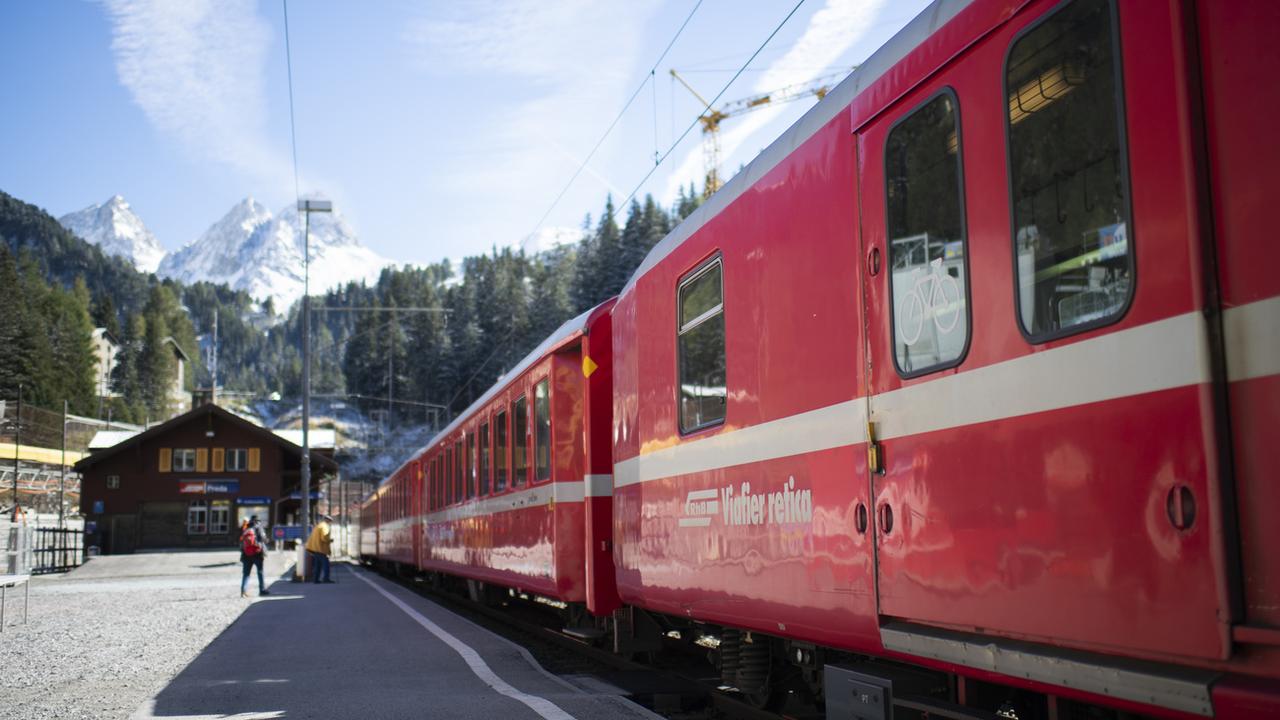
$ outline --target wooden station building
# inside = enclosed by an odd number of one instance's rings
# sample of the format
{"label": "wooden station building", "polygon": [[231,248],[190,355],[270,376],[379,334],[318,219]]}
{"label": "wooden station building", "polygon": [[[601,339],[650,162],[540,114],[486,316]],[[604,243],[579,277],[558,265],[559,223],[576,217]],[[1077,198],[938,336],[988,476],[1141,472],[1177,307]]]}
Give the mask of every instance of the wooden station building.
{"label": "wooden station building", "polygon": [[[296,523],[300,502],[301,448],[283,437],[212,404],[206,404],[95,452],[76,463],[75,469],[82,474],[81,509],[86,521],[87,545],[97,545],[103,553],[126,553],[144,549],[196,547],[233,547],[237,542],[241,520],[257,515],[267,526]],[[337,468],[331,452],[318,452],[312,448],[312,499],[317,498],[326,477],[336,476]]]}

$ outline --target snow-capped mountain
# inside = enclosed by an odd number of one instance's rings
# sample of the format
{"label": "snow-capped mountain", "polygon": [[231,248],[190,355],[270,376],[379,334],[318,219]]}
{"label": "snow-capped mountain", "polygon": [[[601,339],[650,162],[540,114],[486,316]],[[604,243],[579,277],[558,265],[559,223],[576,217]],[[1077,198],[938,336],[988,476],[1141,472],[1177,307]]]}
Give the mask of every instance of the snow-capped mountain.
{"label": "snow-capped mountain", "polygon": [[216,222],[195,241],[178,250],[168,254],[160,264],[158,272],[162,276],[188,282],[231,276],[241,269],[237,261],[239,250],[259,226],[271,220],[273,216],[269,210],[250,196],[236,204],[226,215]]}
{"label": "snow-capped mountain", "polygon": [[[278,312],[286,309],[303,294],[303,253],[302,220],[294,206],[288,206],[275,215],[250,197],[235,206],[198,239],[165,259],[159,273],[187,282],[204,281],[224,283],[258,298],[271,297]],[[360,244],[354,232],[339,213],[312,213],[310,218],[311,290],[313,294],[350,281],[376,279],[382,268],[392,263]]]}
{"label": "snow-capped mountain", "polygon": [[98,245],[107,254],[120,256],[130,260],[142,272],[156,272],[165,253],[155,238],[121,195],[116,195],[103,204],[90,206],[82,210],[68,214],[58,220],[61,224],[76,235],[91,243]]}
{"label": "snow-capped mountain", "polygon": [[539,228],[536,232],[525,237],[518,246],[529,256],[537,255],[566,245],[574,245],[580,241],[584,233],[581,228],[557,226]]}

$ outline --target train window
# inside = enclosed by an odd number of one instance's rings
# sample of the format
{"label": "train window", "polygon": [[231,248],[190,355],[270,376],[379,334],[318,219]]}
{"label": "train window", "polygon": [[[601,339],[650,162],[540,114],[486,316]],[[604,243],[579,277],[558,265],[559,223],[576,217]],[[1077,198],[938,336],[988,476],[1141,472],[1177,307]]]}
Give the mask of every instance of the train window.
{"label": "train window", "polygon": [[433,477],[433,495],[435,499],[435,506],[437,510],[443,506],[443,502],[441,464],[441,457],[437,455],[432,459]]}
{"label": "train window", "polygon": [[722,262],[718,257],[694,271],[689,277],[681,282],[678,289],[679,319],[678,338],[679,394],[679,423],[682,432],[689,432],[722,423],[725,417],[726,397],[725,331],[723,309]]}
{"label": "train window", "polygon": [[479,495],[483,497],[489,495],[491,462],[490,447],[490,425],[486,423],[481,425],[480,431],[479,448]]}
{"label": "train window", "polygon": [[462,440],[460,439],[454,443],[454,454],[453,465],[454,483],[453,502],[460,502],[463,498],[463,461]]}
{"label": "train window", "polygon": [[1021,35],[1010,48],[1005,71],[1013,240],[1016,262],[1018,315],[1023,332],[1033,341],[1042,341],[1118,319],[1129,303],[1133,289],[1134,265],[1123,133],[1120,68],[1116,58],[1115,15],[1109,0],[1073,0]]}
{"label": "train window", "polygon": [[494,442],[495,447],[494,466],[494,488],[495,494],[504,491],[507,483],[508,463],[508,420],[506,411],[501,411],[495,417],[494,431],[495,435]]}
{"label": "train window", "polygon": [[889,275],[896,368],[906,378],[959,363],[968,341],[967,282],[958,100],[950,90],[939,94],[895,124],[886,140],[885,163]]}
{"label": "train window", "polygon": [[535,481],[542,481],[550,479],[551,475],[550,461],[551,441],[551,425],[549,391],[548,381],[544,379],[535,386],[535,416],[534,435],[535,457]]}
{"label": "train window", "polygon": [[528,425],[527,404],[526,397],[522,396],[513,405],[513,468],[512,487],[520,487],[525,483],[528,471],[527,450]]}
{"label": "train window", "polygon": [[475,456],[476,446],[475,441],[476,439],[474,431],[466,435],[466,452],[463,465],[464,473],[464,497],[468,500],[475,496],[476,478],[476,469]]}

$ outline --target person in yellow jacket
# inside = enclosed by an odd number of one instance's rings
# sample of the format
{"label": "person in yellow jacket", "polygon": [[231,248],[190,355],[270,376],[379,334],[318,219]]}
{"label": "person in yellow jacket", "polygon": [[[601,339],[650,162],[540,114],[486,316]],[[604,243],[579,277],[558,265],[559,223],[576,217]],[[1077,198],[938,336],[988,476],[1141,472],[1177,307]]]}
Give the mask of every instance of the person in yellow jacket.
{"label": "person in yellow jacket", "polygon": [[330,563],[329,559],[332,543],[331,526],[332,518],[328,515],[323,515],[319,523],[315,525],[306,543],[305,548],[310,559],[311,576],[314,583],[332,583],[330,576]]}

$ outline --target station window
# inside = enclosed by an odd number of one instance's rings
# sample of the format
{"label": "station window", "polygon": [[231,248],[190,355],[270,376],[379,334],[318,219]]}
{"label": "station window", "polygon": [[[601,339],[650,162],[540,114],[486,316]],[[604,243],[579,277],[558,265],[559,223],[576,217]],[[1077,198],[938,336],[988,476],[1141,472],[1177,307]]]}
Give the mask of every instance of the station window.
{"label": "station window", "polygon": [[528,471],[527,444],[528,440],[528,426],[527,403],[526,397],[522,396],[513,405],[513,468],[512,487],[520,487],[525,483]]}
{"label": "station window", "polygon": [[1010,48],[1005,71],[1013,237],[1016,262],[1018,315],[1024,334],[1036,342],[1112,321],[1124,312],[1133,291],[1134,266],[1120,92],[1122,85],[1115,50],[1115,14],[1109,0],[1073,0],[1021,35]]}
{"label": "station window", "polygon": [[189,504],[187,516],[187,534],[192,535],[203,535],[208,533],[208,505],[206,501],[201,500],[194,501]]}
{"label": "station window", "polygon": [[225,461],[225,467],[227,471],[243,471],[248,469],[248,449],[244,448],[230,448],[226,450]]}
{"label": "station window", "polygon": [[120,485],[120,475],[108,475],[106,478],[106,485],[107,489],[119,489]]}
{"label": "station window", "polygon": [[725,417],[726,397],[725,327],[724,323],[722,261],[718,257],[693,271],[678,287],[679,320],[678,333],[679,399],[679,419],[681,432],[688,432],[722,423]]}
{"label": "station window", "polygon": [[495,468],[494,483],[495,493],[504,491],[507,485],[508,469],[508,420],[506,411],[501,411],[495,416],[494,427],[495,438],[494,439],[495,449],[494,464]]}
{"label": "station window", "polygon": [[957,364],[966,349],[969,327],[966,298],[967,279],[958,103],[954,93],[945,90],[893,126],[886,141],[885,162],[888,247],[895,361],[899,373],[908,377]]}
{"label": "station window", "polygon": [[194,471],[196,465],[195,461],[196,455],[195,449],[189,448],[179,448],[173,450],[173,471]]}
{"label": "station window", "polygon": [[210,509],[209,518],[209,534],[222,535],[227,534],[230,528],[230,504],[226,501],[215,501]]}
{"label": "station window", "polygon": [[490,484],[491,457],[490,452],[490,425],[486,423],[481,425],[480,431],[479,448],[479,496],[484,497],[489,494]]}
{"label": "station window", "polygon": [[551,427],[549,385],[548,380],[544,379],[535,386],[535,423],[534,427],[535,459],[535,481],[543,481],[551,478]]}

